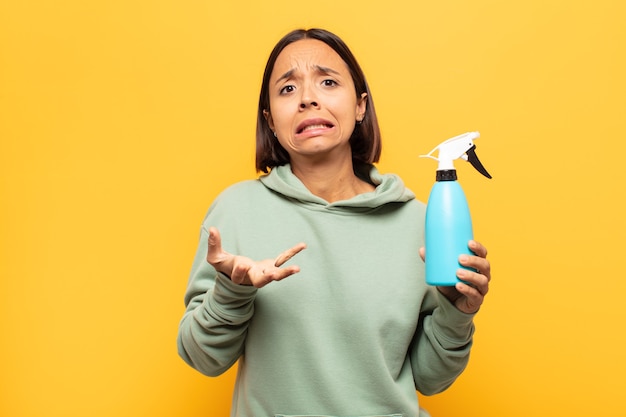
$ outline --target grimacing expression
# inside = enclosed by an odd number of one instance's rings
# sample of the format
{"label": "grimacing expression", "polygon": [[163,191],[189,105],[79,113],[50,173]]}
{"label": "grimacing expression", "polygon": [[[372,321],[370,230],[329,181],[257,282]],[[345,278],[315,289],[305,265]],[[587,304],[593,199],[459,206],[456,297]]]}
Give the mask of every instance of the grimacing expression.
{"label": "grimacing expression", "polygon": [[304,158],[332,155],[351,155],[349,141],[357,121],[362,120],[366,107],[366,92],[358,98],[350,72],[346,64],[332,48],[321,41],[313,39],[303,39],[286,46],[276,60],[270,79],[269,87],[270,111],[265,113],[270,128],[274,131],[279,142],[289,154],[292,162]]}

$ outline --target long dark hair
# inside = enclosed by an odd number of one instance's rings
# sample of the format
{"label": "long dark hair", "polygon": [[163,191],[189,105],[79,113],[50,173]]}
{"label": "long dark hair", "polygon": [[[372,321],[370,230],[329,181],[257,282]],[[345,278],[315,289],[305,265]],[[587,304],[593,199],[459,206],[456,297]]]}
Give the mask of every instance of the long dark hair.
{"label": "long dark hair", "polygon": [[264,111],[270,111],[269,88],[269,82],[276,60],[284,48],[290,44],[303,39],[315,39],[323,42],[332,48],[343,60],[347,64],[355,86],[355,94],[359,100],[363,92],[367,94],[366,110],[363,122],[357,123],[350,139],[353,161],[355,165],[355,170],[361,170],[363,165],[368,166],[379,161],[381,150],[381,136],[372,96],[362,70],[356,59],[345,43],[336,35],[326,30],[313,28],[315,29],[299,29],[286,34],[276,45],[270,55],[265,68],[259,99],[256,133],[256,169],[265,173],[271,168],[289,163],[290,159],[288,154],[275,137],[264,115]]}

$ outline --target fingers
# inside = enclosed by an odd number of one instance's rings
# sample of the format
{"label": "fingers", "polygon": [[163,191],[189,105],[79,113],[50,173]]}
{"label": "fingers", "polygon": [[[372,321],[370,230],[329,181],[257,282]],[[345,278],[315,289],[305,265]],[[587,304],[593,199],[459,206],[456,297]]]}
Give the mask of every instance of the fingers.
{"label": "fingers", "polygon": [[[469,314],[474,314],[479,310],[489,289],[489,285],[491,278],[491,269],[490,262],[486,259],[487,253],[487,249],[477,241],[472,240],[468,242],[469,249],[476,255],[460,255],[458,260],[460,264],[468,269],[459,268],[457,272],[457,276],[462,282],[457,283],[454,287],[438,287],[438,290],[452,302],[459,310]],[[424,257],[424,248],[420,248],[420,256]]]}
{"label": "fingers", "polygon": [[478,242],[474,240],[470,240],[468,244],[469,249],[478,256],[482,258],[486,258],[488,253],[487,248]]}
{"label": "fingers", "polygon": [[207,262],[213,266],[216,270],[228,276],[232,282],[241,285],[250,285],[260,288],[271,282],[281,280],[299,272],[300,270],[298,266],[281,267],[291,258],[306,248],[305,243],[300,243],[283,252],[275,259],[268,259],[261,261],[255,261],[245,256],[233,255],[225,251],[222,247],[221,235],[216,227],[210,227],[209,230],[207,257]]}
{"label": "fingers", "polygon": [[489,277],[479,272],[475,272],[470,270],[462,269],[457,270],[457,277],[466,284],[476,289],[482,296],[486,295],[489,289]]}
{"label": "fingers", "polygon": [[[297,273],[300,272],[300,268],[294,265],[286,267],[282,267],[287,261],[306,248],[306,244],[300,243],[283,252],[274,260],[267,260],[259,263],[260,269],[256,267],[256,270],[250,270],[249,275],[251,284],[258,288],[261,288],[274,281],[279,281]],[[260,274],[256,273],[258,269],[260,270]]]}
{"label": "fingers", "polygon": [[300,243],[282,253],[275,259],[274,266],[279,267],[285,263],[294,256],[306,248],[306,244]]}
{"label": "fingers", "polygon": [[209,230],[208,247],[206,259],[208,263],[212,265],[217,270],[229,276],[232,274],[233,262],[233,256],[222,249],[221,237],[218,229],[214,227],[210,227]]}
{"label": "fingers", "polygon": [[469,249],[477,256],[472,256],[460,257],[459,262],[463,265],[474,269],[481,274],[487,277],[489,281],[491,278],[491,269],[490,262],[486,258],[488,253],[487,248],[478,242],[471,239],[468,244]]}
{"label": "fingers", "polygon": [[484,295],[475,287],[466,283],[456,283],[455,289],[462,295],[456,300],[455,304],[458,309],[468,314],[472,314],[477,313],[484,300]]}
{"label": "fingers", "polygon": [[474,271],[463,269],[458,269],[457,276],[464,282],[457,283],[455,287],[458,292],[464,296],[459,298],[455,304],[457,308],[466,313],[471,314],[476,313],[479,309],[483,302],[485,297],[489,291],[489,283],[490,279],[489,264],[485,259],[473,256],[460,256],[460,262],[465,266],[469,266],[475,269],[479,266],[487,270]]}
{"label": "fingers", "polygon": [[249,285],[250,283],[246,278],[252,266],[250,263],[246,262],[243,258],[239,258],[243,260],[243,262],[237,262],[238,258],[236,257],[235,258],[235,263],[230,276],[232,282],[242,285]]}
{"label": "fingers", "polygon": [[489,262],[486,258],[487,254],[487,249],[479,243],[473,240],[469,242],[469,247],[476,256],[460,255],[459,260],[460,264],[474,270],[459,269],[458,276],[463,282],[457,284],[455,288],[466,297],[462,297],[457,304],[457,308],[467,313],[473,313],[477,312],[489,290],[489,285],[491,277],[491,267]]}
{"label": "fingers", "polygon": [[222,254],[221,237],[217,228],[213,227],[209,227],[209,231],[207,260],[210,263],[214,263],[211,261],[217,262]]}
{"label": "fingers", "polygon": [[301,271],[298,266],[292,266],[283,268],[279,268],[274,266],[269,267],[261,271],[261,276],[257,278],[253,279],[253,285],[258,288],[260,288],[274,281],[280,281]]}
{"label": "fingers", "polygon": [[491,276],[490,269],[490,264],[487,259],[476,256],[461,255],[459,258],[459,263],[463,266],[475,270],[479,274],[483,274],[489,281]]}
{"label": "fingers", "polygon": [[[306,248],[306,244],[300,243],[283,252],[274,260],[267,260],[259,263],[260,268],[248,271],[251,282],[255,287],[260,288],[274,281],[279,281],[297,273],[300,272],[300,268],[294,265],[286,267],[281,266],[294,256]],[[260,274],[255,272],[260,271]]]}

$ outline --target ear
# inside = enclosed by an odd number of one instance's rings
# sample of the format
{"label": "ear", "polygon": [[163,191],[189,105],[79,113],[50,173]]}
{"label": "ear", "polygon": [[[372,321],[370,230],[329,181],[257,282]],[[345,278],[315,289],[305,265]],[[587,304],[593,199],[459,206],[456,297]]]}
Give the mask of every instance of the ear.
{"label": "ear", "polygon": [[361,122],[365,116],[365,114],[367,107],[367,93],[363,92],[360,97],[360,98],[357,99],[356,114],[356,121]]}
{"label": "ear", "polygon": [[273,131],[275,130],[274,127],[273,118],[272,120],[271,113],[267,110],[263,110],[263,115],[265,118],[271,130]]}

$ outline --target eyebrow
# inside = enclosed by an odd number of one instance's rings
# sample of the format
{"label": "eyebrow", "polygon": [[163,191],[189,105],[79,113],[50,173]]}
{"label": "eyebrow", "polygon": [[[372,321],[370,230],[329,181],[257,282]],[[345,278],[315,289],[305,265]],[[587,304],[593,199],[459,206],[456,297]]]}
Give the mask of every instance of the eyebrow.
{"label": "eyebrow", "polygon": [[[315,65],[314,67],[318,73],[325,74],[330,74],[339,75],[341,74],[337,71],[330,68],[321,66],[319,65]],[[297,69],[293,68],[292,69],[286,72],[282,75],[276,80],[275,84],[277,84],[283,80],[291,78],[296,71],[296,70]]]}

